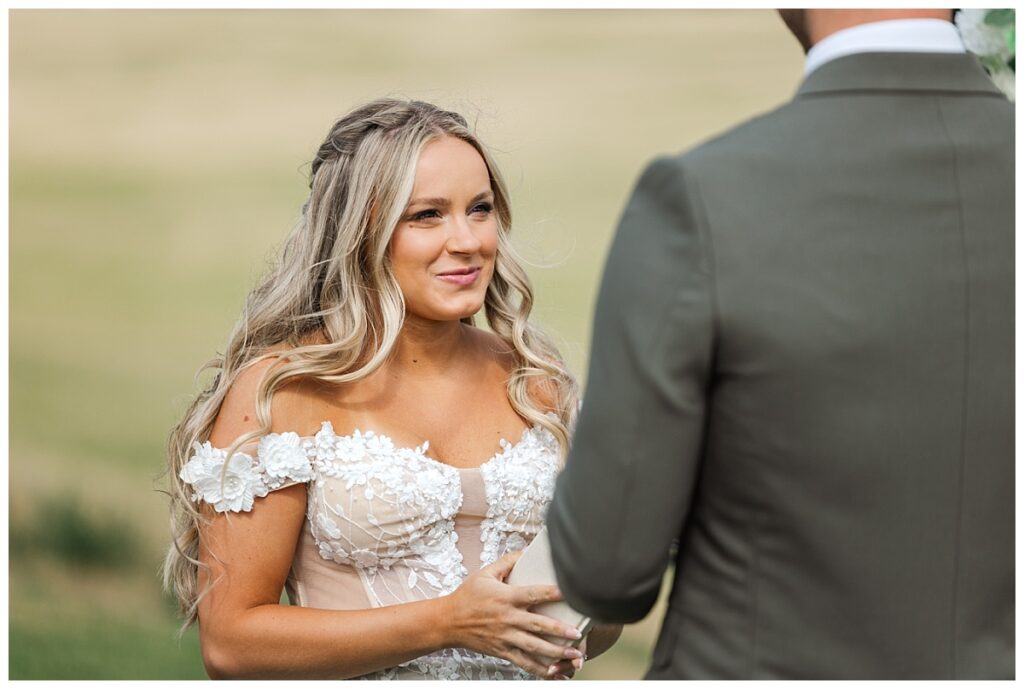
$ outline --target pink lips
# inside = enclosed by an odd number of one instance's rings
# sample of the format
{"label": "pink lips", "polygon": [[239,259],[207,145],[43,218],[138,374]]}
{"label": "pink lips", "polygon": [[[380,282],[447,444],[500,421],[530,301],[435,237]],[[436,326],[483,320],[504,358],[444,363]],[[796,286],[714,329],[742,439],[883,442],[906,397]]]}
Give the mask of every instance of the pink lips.
{"label": "pink lips", "polygon": [[446,282],[461,286],[471,285],[477,278],[481,272],[480,268],[469,268],[467,267],[448,271],[437,274],[438,278]]}

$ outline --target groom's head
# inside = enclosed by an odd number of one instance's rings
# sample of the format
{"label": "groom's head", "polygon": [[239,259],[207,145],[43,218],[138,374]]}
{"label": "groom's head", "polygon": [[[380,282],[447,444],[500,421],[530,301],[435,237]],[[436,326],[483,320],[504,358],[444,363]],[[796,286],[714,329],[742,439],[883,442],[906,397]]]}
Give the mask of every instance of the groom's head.
{"label": "groom's head", "polygon": [[952,10],[946,9],[779,9],[779,14],[790,30],[799,41],[806,53],[815,44],[831,34],[843,29],[866,23],[896,19],[931,18],[951,21]]}

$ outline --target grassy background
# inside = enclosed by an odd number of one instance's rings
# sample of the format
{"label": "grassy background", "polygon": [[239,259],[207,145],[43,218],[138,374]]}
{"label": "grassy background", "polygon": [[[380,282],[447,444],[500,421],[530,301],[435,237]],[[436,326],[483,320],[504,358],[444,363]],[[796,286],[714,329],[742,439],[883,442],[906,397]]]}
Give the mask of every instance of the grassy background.
{"label": "grassy background", "polygon": [[[574,371],[585,374],[591,313],[600,270],[618,214],[645,161],[659,153],[676,152],[788,99],[800,79],[802,55],[771,11],[497,11],[98,11],[15,10],[10,13],[10,234],[10,678],[203,678],[195,631],[176,641],[173,606],[160,592],[156,573],[167,541],[165,499],[160,493],[165,435],[194,391],[192,377],[199,365],[223,346],[247,291],[293,223],[306,193],[306,163],[335,118],[361,102],[386,94],[427,99],[467,114],[496,154],[510,183],[516,217],[516,245],[530,261],[538,299],[537,316],[558,338]],[[658,627],[662,602],[649,619],[628,628],[621,642],[580,675],[591,678],[638,678],[644,672]]]}

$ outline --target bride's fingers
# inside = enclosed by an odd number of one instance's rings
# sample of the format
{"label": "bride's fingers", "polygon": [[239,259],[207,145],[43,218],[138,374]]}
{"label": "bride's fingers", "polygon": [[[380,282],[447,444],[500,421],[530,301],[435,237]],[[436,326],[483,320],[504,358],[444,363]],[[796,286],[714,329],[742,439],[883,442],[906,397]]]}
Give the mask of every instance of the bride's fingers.
{"label": "bride's fingers", "polygon": [[518,649],[513,647],[505,655],[506,659],[535,676],[543,678],[550,678],[549,667],[536,660],[528,654]]}
{"label": "bride's fingers", "polygon": [[513,599],[515,604],[528,607],[543,603],[561,601],[562,597],[561,593],[556,585],[531,585],[527,586],[514,587]]}
{"label": "bride's fingers", "polygon": [[543,615],[523,611],[521,615],[517,615],[514,619],[514,623],[520,628],[537,635],[545,635],[564,638],[571,640],[576,640],[580,638],[578,630],[570,626]]}
{"label": "bride's fingers", "polygon": [[581,668],[576,664],[580,661],[572,660],[561,660],[554,664],[556,670],[555,675],[562,675],[569,678],[573,677],[576,671]]}
{"label": "bride's fingers", "polygon": [[481,573],[485,571],[492,576],[503,581],[512,569],[515,563],[522,554],[523,551],[515,551],[504,555],[491,564],[481,569]]}
{"label": "bride's fingers", "polygon": [[510,642],[520,649],[537,658],[547,658],[555,660],[567,659],[572,660],[583,656],[576,648],[560,646],[527,632],[519,632],[509,637]]}

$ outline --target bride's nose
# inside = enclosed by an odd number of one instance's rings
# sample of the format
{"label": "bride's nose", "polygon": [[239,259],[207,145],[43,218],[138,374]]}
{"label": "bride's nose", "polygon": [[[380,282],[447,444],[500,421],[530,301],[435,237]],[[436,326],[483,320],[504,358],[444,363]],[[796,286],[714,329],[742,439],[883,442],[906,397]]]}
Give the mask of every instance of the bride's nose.
{"label": "bride's nose", "polygon": [[480,250],[481,242],[469,218],[464,215],[456,215],[449,227],[446,248],[449,253],[471,254],[476,253]]}

